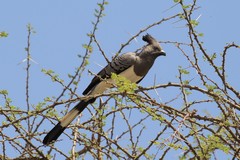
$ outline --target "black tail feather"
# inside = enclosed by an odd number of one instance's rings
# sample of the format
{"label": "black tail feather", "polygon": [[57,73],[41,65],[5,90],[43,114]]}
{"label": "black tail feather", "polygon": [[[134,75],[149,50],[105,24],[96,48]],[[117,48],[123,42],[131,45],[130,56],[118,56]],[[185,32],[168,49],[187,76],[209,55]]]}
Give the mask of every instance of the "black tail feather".
{"label": "black tail feather", "polygon": [[76,117],[78,115],[86,108],[89,103],[93,103],[95,100],[95,98],[94,98],[87,101],[82,101],[77,104],[68,114],[64,116],[60,122],[46,135],[43,141],[43,144],[47,145],[53,141],[57,140],[57,139],[63,132],[66,128]]}
{"label": "black tail feather", "polygon": [[43,144],[47,145],[53,141],[57,140],[57,139],[63,132],[66,128],[67,127],[62,127],[60,121],[45,137],[43,141]]}

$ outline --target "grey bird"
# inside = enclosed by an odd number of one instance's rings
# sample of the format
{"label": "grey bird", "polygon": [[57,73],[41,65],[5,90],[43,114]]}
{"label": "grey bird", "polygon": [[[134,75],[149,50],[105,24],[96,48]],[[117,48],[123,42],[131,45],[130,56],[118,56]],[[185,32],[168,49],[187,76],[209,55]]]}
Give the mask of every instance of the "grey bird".
{"label": "grey bird", "polygon": [[[139,83],[145,76],[148,72],[152,66],[154,62],[157,57],[163,55],[165,56],[166,54],[159,44],[151,35],[148,34],[144,36],[143,35],[142,40],[148,43],[146,46],[144,46],[140,53],[129,52],[117,57],[98,73],[92,80],[88,87],[83,91],[83,95],[88,96],[94,97],[94,95],[103,93],[107,89],[113,87],[111,83],[111,74],[114,73],[118,75],[122,76],[129,80],[133,83]],[[88,104],[93,103],[97,98],[89,98],[79,102],[71,111],[64,116],[61,120],[45,137],[42,143],[46,145],[55,141],[62,133],[71,122],[86,108]]]}

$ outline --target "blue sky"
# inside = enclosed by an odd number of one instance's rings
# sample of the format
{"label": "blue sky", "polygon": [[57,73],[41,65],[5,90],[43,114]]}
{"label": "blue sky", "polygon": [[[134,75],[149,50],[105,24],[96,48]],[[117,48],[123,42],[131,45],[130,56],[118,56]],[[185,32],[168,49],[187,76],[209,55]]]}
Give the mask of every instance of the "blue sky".
{"label": "blue sky", "polygon": [[[91,22],[95,20],[93,13],[95,8],[97,8],[96,1],[92,0],[86,1],[60,1],[52,0],[32,1],[28,0],[16,1],[11,0],[5,1],[1,0],[0,21],[0,31],[6,31],[10,35],[6,38],[0,38],[0,70],[1,76],[0,85],[0,89],[5,89],[9,91],[9,97],[13,100],[12,104],[21,107],[26,105],[25,98],[25,86],[26,72],[24,70],[26,63],[18,64],[27,57],[24,49],[27,45],[27,31],[26,26],[29,22],[36,32],[31,39],[31,51],[32,57],[38,64],[32,63],[31,67],[30,88],[30,100],[31,104],[36,104],[48,96],[58,96],[61,91],[61,87],[57,84],[52,83],[50,79],[41,72],[42,68],[54,70],[62,78],[67,82],[69,81],[67,74],[74,74],[74,70],[81,62],[77,55],[84,55],[84,50],[81,45],[88,42],[87,33],[92,30],[92,26]],[[106,16],[102,20],[97,31],[96,36],[109,58],[119,50],[121,44],[125,42],[140,30],[152,23],[180,12],[180,7],[175,7],[167,11],[165,10],[174,5],[173,1],[153,0],[149,1],[127,0],[110,1],[105,11]],[[204,33],[203,39],[205,48],[211,53],[215,52],[220,53],[226,43],[234,42],[240,45],[239,32],[240,25],[239,18],[239,11],[240,0],[224,1],[208,1],[204,0],[197,3],[200,7],[194,14],[195,18],[201,15],[199,19],[200,24],[197,28],[198,31]],[[177,69],[180,65],[184,66],[185,62],[179,52],[171,45],[162,44],[162,45],[168,56],[158,59],[149,74],[141,83],[142,86],[149,86],[153,85],[153,77],[157,74],[157,84],[161,83],[176,82]],[[175,23],[178,19],[174,19],[161,25],[148,30],[149,33],[161,41],[175,41],[186,42],[187,38],[185,25],[183,21]],[[230,71],[229,78],[233,86],[239,90],[239,77],[237,78],[233,75],[239,74],[239,66],[237,66],[240,56],[233,52],[234,56],[229,56],[228,62]],[[105,67],[106,63],[96,47],[90,60],[91,64],[87,66],[89,70],[96,73],[102,68],[97,65],[99,64]],[[123,52],[134,51],[145,43],[138,36],[137,41],[132,41],[130,45],[125,48]],[[78,91],[80,96],[84,88],[90,81],[92,77],[85,72],[85,80],[81,82]],[[163,101],[168,101],[166,93],[160,92]]]}
{"label": "blue sky", "polygon": [[[45,90],[52,85],[44,75],[40,71],[42,68],[51,69],[63,77],[72,72],[74,68],[80,63],[76,55],[85,53],[81,45],[87,42],[86,34],[92,29],[91,21],[94,21],[93,11],[96,7],[95,1],[91,0],[86,2],[76,1],[67,2],[51,1],[39,1],[35,2],[26,0],[24,1],[2,1],[1,17],[1,30],[9,33],[9,37],[0,39],[1,45],[0,44],[1,63],[0,72],[5,74],[1,77],[0,86],[8,90],[11,97],[16,97],[13,101],[17,104],[21,103],[24,98],[24,85],[19,85],[24,83],[25,79],[24,64],[16,65],[27,57],[24,49],[27,44],[26,40],[27,36],[26,26],[29,22],[33,26],[36,32],[32,37],[31,44],[31,49],[32,57],[39,65],[32,64],[32,72],[31,87],[33,104],[37,102],[46,96]],[[173,13],[178,13],[179,8],[176,7],[166,12],[163,12],[174,4],[170,1],[152,1],[148,3],[141,1],[122,1],[110,2],[105,11],[106,17],[104,17],[97,32],[97,38],[110,58],[119,49],[121,44],[127,41],[130,37],[141,29],[152,23],[170,15]],[[232,42],[240,43],[238,35],[240,24],[237,19],[237,14],[239,11],[237,7],[240,2],[236,0],[231,3],[227,3],[222,1],[217,3],[207,3],[207,1],[202,1],[200,5],[201,7],[196,13],[196,18],[200,15],[198,31],[204,33],[203,40],[207,49],[213,53],[222,51],[222,47],[227,43]],[[182,22],[171,24],[175,21],[172,21],[147,31],[160,40],[184,41],[186,35],[183,35],[184,30]],[[172,46],[163,46],[168,54],[167,58],[158,60],[160,67],[165,66],[164,68],[174,72],[179,64],[175,63],[176,58],[173,57],[179,54],[172,50]],[[143,43],[139,37],[137,42],[127,47],[123,52],[132,51],[142,46]],[[166,74],[163,70],[164,75],[161,81],[169,81],[176,75],[172,74]],[[104,66],[105,64],[103,57],[92,56],[97,58],[98,63]],[[96,64],[91,64],[92,70],[96,72],[100,69]],[[58,91],[48,91],[49,95],[57,95]],[[39,87],[36,82],[46,85],[46,87]],[[159,68],[155,64],[154,69]],[[34,94],[35,90],[39,93]],[[84,89],[80,89],[80,93]],[[145,78],[152,78],[150,76]]]}

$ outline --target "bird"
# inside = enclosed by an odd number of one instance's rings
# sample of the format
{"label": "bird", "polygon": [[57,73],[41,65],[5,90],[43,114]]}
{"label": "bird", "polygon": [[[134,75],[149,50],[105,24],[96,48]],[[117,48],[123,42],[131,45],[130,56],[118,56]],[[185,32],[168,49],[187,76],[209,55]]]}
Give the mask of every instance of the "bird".
{"label": "bird", "polygon": [[155,59],[160,56],[166,56],[166,54],[160,45],[158,41],[149,34],[147,34],[141,37],[143,41],[147,42],[147,45],[143,46],[142,50],[138,53],[132,52],[128,52],[116,57],[110,62],[95,76],[87,87],[82,94],[92,98],[87,98],[82,100],[62,118],[55,126],[45,137],[42,144],[47,145],[56,141],[58,138],[72,121],[91,103],[95,102],[96,98],[94,98],[94,95],[101,94],[106,90],[115,86],[109,82],[113,73],[126,78],[131,81],[130,82],[138,84],[146,75],[154,63]]}

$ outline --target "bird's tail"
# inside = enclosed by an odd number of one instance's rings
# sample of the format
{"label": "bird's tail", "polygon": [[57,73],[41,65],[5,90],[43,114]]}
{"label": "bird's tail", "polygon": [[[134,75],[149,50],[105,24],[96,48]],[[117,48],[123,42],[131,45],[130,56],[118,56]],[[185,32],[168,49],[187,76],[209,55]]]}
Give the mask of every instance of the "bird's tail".
{"label": "bird's tail", "polygon": [[66,114],[58,124],[46,135],[42,143],[46,145],[57,139],[63,132],[70,123],[85,109],[87,105],[93,101],[93,100],[86,101],[82,100],[84,101],[79,102],[70,112]]}

